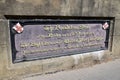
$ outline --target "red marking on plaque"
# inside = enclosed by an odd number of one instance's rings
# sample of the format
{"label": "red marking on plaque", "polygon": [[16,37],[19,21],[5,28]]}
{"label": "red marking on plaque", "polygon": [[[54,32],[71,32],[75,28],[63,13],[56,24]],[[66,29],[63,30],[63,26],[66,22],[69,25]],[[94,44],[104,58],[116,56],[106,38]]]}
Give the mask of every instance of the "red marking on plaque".
{"label": "red marking on plaque", "polygon": [[108,23],[106,21],[103,25],[103,28],[106,29],[109,27]]}
{"label": "red marking on plaque", "polygon": [[16,23],[18,24],[14,25],[13,29],[19,33],[23,32],[24,29],[23,28],[20,24],[21,23]]}

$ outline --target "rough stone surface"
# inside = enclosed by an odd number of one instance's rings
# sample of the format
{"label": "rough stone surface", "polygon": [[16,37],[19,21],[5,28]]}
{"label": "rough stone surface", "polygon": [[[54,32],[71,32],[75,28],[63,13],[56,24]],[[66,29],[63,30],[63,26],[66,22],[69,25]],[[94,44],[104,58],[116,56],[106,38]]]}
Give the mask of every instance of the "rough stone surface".
{"label": "rough stone surface", "polygon": [[83,0],[83,15],[88,16],[110,16],[111,14],[110,9],[111,11],[111,0],[90,0],[92,1],[88,0]]}
{"label": "rough stone surface", "polygon": [[114,33],[114,35],[119,37],[120,35],[120,20],[115,20]]}
{"label": "rough stone surface", "polygon": [[0,45],[0,65],[1,63],[0,68],[0,75],[4,75],[6,70],[6,57],[7,56],[3,55],[7,53],[6,48],[6,46],[4,45]]}
{"label": "rough stone surface", "polygon": [[120,56],[120,51],[119,47],[120,43],[120,37],[118,36],[114,36],[113,40],[113,44],[112,49],[113,55],[117,56],[116,57]]}
{"label": "rough stone surface", "polygon": [[65,71],[53,74],[43,75],[42,75],[31,77],[25,78],[21,80],[119,80],[120,78],[119,73],[120,75],[120,59],[117,59],[117,60],[106,63],[104,63],[97,65],[87,68],[82,69],[78,69],[70,71]]}
{"label": "rough stone surface", "polygon": [[100,17],[105,16],[111,16],[119,18],[120,14],[119,4],[120,2],[119,0],[114,0],[116,1],[112,0],[33,0],[35,1],[31,0],[27,0],[29,1],[23,0],[1,0],[0,3],[0,18],[4,18],[4,15],[59,15],[76,16],[102,16]]}
{"label": "rough stone surface", "polygon": [[111,0],[111,8],[110,13],[111,11],[111,16],[113,16],[117,19],[120,19],[120,8],[118,7],[120,7],[119,3],[120,5],[120,0]]}
{"label": "rough stone surface", "polygon": [[47,73],[52,72],[61,71],[67,69],[71,69],[74,64],[74,60],[70,57],[61,57],[59,58],[55,58],[44,60],[43,61],[43,72]]}
{"label": "rough stone surface", "polygon": [[119,47],[120,43],[120,31],[119,33],[120,27],[120,7],[120,0],[0,0],[0,78],[2,79],[3,77],[7,79],[8,78],[12,79],[21,76],[25,75],[27,76],[35,74],[41,74],[59,71],[73,68],[77,66],[78,67],[86,67],[94,64],[94,57],[92,54],[78,55],[66,56],[64,57],[54,58],[43,60],[32,61],[28,62],[13,64],[11,60],[10,42],[8,41],[10,40],[9,33],[8,21],[6,20],[5,15],[41,15],[39,16],[43,15],[68,16],[86,16],[93,17],[91,16],[102,17],[115,17],[114,35],[111,36],[113,36],[112,51],[106,52],[103,53],[106,55],[100,54],[102,55],[96,55],[99,56],[103,55],[104,56],[100,58],[102,59],[106,59],[111,56],[110,55],[114,57],[115,56],[120,57],[120,51]]}
{"label": "rough stone surface", "polygon": [[7,36],[6,33],[7,35],[9,31],[8,30],[8,22],[3,20],[4,21],[0,20],[0,44],[2,45],[6,44],[7,40]]}

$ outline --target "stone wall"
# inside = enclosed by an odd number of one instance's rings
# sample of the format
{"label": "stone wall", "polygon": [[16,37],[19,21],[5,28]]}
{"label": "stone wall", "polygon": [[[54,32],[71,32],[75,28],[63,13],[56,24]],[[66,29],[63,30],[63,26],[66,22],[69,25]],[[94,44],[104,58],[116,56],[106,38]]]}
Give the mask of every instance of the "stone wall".
{"label": "stone wall", "polygon": [[[72,69],[78,67],[86,67],[94,64],[94,62],[100,61],[104,61],[110,59],[111,57],[114,58],[119,58],[120,56],[120,48],[119,50],[120,42],[120,31],[119,33],[120,27],[120,4],[120,0],[0,0],[0,80],[9,78],[10,79],[16,78],[20,79],[21,76],[25,76],[24,77],[33,75],[37,74],[41,74],[54,72],[68,69]],[[101,17],[115,17],[115,23],[114,30],[112,47],[112,51],[107,50],[94,52],[83,54],[74,55],[62,57],[52,58],[43,60],[39,60],[21,63],[19,63],[13,64],[11,60],[12,60],[11,57],[10,40],[9,29],[9,25],[8,21],[5,17],[5,15],[31,15],[29,16],[36,15],[45,15],[43,16],[49,15],[49,16],[53,15],[58,16],[76,16]]]}

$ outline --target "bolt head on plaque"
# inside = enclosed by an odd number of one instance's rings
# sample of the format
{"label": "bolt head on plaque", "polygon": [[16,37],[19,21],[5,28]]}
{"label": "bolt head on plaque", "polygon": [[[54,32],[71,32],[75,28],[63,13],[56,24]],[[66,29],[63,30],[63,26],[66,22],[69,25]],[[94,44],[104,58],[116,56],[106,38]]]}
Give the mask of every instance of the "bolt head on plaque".
{"label": "bolt head on plaque", "polygon": [[106,22],[105,22],[102,27],[104,28],[102,29],[107,29],[109,26],[110,25]]}
{"label": "bolt head on plaque", "polygon": [[18,33],[22,33],[24,29],[22,25],[19,23],[17,23],[17,24],[13,26],[13,30],[14,30]]}

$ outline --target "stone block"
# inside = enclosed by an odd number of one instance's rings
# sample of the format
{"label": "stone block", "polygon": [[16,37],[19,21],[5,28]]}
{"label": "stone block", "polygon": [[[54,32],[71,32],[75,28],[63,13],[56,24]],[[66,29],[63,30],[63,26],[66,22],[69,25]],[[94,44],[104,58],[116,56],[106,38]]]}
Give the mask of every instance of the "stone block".
{"label": "stone block", "polygon": [[27,0],[12,0],[10,1],[1,1],[0,12],[2,11],[2,13],[0,14],[2,14],[1,18],[3,18],[5,14],[6,15],[62,15],[66,16],[64,15],[71,16],[81,16],[82,12],[82,0],[74,0],[76,1],[72,0],[49,0],[51,1],[47,0],[35,0],[33,4],[33,0],[25,1]]}
{"label": "stone block", "polygon": [[83,56],[82,55],[84,54],[75,54],[77,55],[72,55],[72,56],[74,60],[74,68],[82,68],[83,66]]}
{"label": "stone block", "polygon": [[43,61],[43,71],[44,73],[55,72],[63,70],[70,69],[74,66],[74,61],[72,57],[68,56],[64,57],[52,58],[44,60]]}
{"label": "stone block", "polygon": [[120,20],[115,20],[115,25],[113,26],[114,28],[114,34],[112,35],[119,36],[120,34]]}
{"label": "stone block", "polygon": [[7,40],[9,39],[8,36],[9,31],[8,28],[8,21],[6,20],[0,20],[0,44],[7,44]]}
{"label": "stone block", "polygon": [[116,57],[120,57],[120,46],[119,48],[120,44],[120,36],[113,36],[113,40],[112,51],[112,55]]}
{"label": "stone block", "polygon": [[[3,14],[8,15],[60,15],[61,5],[63,1],[59,0],[51,0],[53,1],[45,0],[34,0],[36,1],[30,0],[29,1],[23,0],[14,0],[6,2],[7,6],[6,11],[5,10]],[[10,7],[7,7],[8,5]],[[7,4],[8,3],[10,4]]]}
{"label": "stone block", "polygon": [[83,0],[82,9],[83,7],[82,12],[82,16],[98,16],[96,17],[103,16],[101,17],[106,16],[110,16],[110,8],[111,10],[110,5],[111,0],[90,0],[92,1],[88,0]]}
{"label": "stone block", "polygon": [[83,61],[83,67],[86,67],[94,65],[93,64],[93,58],[91,53],[85,53],[82,55]]}
{"label": "stone block", "polygon": [[8,63],[7,65],[7,46],[5,45],[0,45],[0,75],[1,77],[5,75],[6,75],[7,67]]}
{"label": "stone block", "polygon": [[8,1],[4,0],[1,0],[0,3],[0,16],[1,14],[0,18],[4,18],[4,15],[59,15],[76,16],[106,16],[104,17],[109,16],[115,16],[116,18],[120,18],[120,8],[119,10],[120,4],[119,6],[120,1],[118,0],[90,0],[92,1],[88,0],[49,0],[51,1],[47,0],[35,0],[33,4],[33,0],[25,1],[27,0],[12,0]]}
{"label": "stone block", "polygon": [[40,60],[36,60],[38,61],[24,62],[20,63],[12,64],[8,67],[9,66],[4,66],[8,68],[6,69],[1,70],[5,72],[3,76],[3,74],[1,75],[0,76],[4,78],[2,79],[6,78],[7,80],[17,78],[19,79],[23,77],[28,77],[33,76],[38,74],[42,74],[43,69],[42,71],[43,67],[42,69],[42,61]]}
{"label": "stone block", "polygon": [[82,68],[92,66],[92,65],[100,63],[108,59],[110,57],[107,55],[110,55],[110,51],[108,50],[102,50],[100,51],[96,51],[87,53],[77,54],[79,55],[74,55],[72,56],[74,60],[75,68]]}
{"label": "stone block", "polygon": [[119,3],[120,5],[120,0],[111,0],[111,7],[110,5],[111,9],[110,11],[111,15],[112,17],[113,15],[116,19],[120,19],[120,8],[118,7],[120,7]]}
{"label": "stone block", "polygon": [[82,14],[82,0],[64,0],[63,2],[62,0],[61,8],[60,13],[61,11],[60,15],[62,15],[67,16],[65,15],[70,16],[81,16]]}

